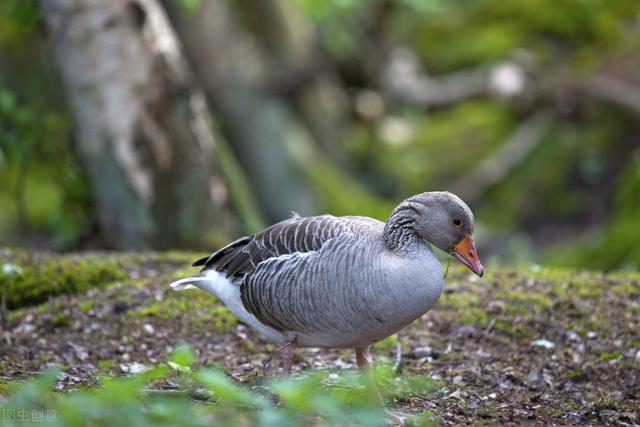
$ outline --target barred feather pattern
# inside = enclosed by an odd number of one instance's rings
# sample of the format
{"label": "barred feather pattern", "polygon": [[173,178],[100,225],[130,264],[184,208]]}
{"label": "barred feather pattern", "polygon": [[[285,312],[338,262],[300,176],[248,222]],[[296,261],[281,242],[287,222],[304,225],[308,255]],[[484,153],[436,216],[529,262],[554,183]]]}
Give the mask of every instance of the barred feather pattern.
{"label": "barred feather pattern", "polygon": [[[270,340],[282,343],[293,340],[300,346],[335,348],[363,348],[396,332],[429,310],[438,300],[444,284],[442,268],[430,245],[447,250],[473,232],[473,216],[469,208],[455,195],[445,192],[428,192],[410,197],[398,205],[385,223],[366,217],[336,217],[325,215],[305,218],[296,216],[276,224],[253,236],[245,236],[231,243],[209,256],[196,261],[193,265],[203,267],[200,275],[178,280],[170,285],[173,289],[180,290],[195,287],[217,296],[244,322],[253,327]],[[460,218],[462,226],[457,226],[452,218]]]}
{"label": "barred feather pattern", "polygon": [[329,215],[318,216],[305,218],[296,216],[273,225],[252,237],[248,236],[243,237],[231,243],[208,257],[196,261],[193,266],[204,266],[203,270],[212,269],[225,273],[227,277],[241,277],[253,271],[262,262],[271,258],[294,253],[306,253],[319,250],[325,242],[342,234],[350,232],[356,232],[369,226],[384,226],[381,222],[365,217],[336,217]]}
{"label": "barred feather pattern", "polygon": [[[307,336],[310,345],[322,345],[324,335],[328,346],[350,346],[358,343],[352,342],[363,337],[370,340],[381,339],[413,320],[437,300],[440,290],[421,289],[422,294],[413,292],[411,271],[392,254],[386,254],[389,259],[381,260],[379,255],[388,253],[384,232],[385,223],[366,217],[336,217],[324,215],[310,218],[292,218],[272,226],[257,235],[237,240],[209,257],[195,263],[204,266],[204,270],[214,269],[239,282],[242,305],[262,323],[278,331],[298,333],[297,343],[304,345]],[[417,245],[416,256],[432,251],[427,244],[412,238],[406,244]],[[388,283],[398,283],[397,294],[388,290]],[[335,336],[344,336],[344,343],[335,343]],[[398,229],[398,239],[402,239],[406,232]],[[398,261],[399,269],[388,268]]]}

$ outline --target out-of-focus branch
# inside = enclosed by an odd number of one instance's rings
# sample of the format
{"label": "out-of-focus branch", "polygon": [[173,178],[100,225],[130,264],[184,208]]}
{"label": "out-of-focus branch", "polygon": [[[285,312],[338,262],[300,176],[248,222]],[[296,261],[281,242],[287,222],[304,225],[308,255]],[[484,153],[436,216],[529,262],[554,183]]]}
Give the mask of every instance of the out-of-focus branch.
{"label": "out-of-focus branch", "polygon": [[343,138],[345,121],[348,116],[348,101],[331,61],[324,57],[313,27],[304,17],[294,2],[286,2],[278,0],[262,0],[257,2],[250,0],[243,0],[236,3],[250,18],[251,33],[261,47],[263,61],[268,75],[265,81],[269,88],[277,90],[288,95],[318,145],[335,160],[344,165],[345,159]]}
{"label": "out-of-focus branch", "polygon": [[409,49],[401,48],[392,52],[388,67],[383,79],[387,92],[396,100],[426,107],[426,108],[447,106],[469,98],[490,95],[505,97],[515,96],[523,92],[527,85],[526,69],[516,62],[508,62],[500,63],[488,69],[484,67],[460,71],[441,77],[430,77],[421,69],[415,56]]}
{"label": "out-of-focus branch", "polygon": [[618,106],[640,117],[640,87],[626,82],[622,80],[606,76],[596,75],[589,78],[585,81],[577,85],[578,90],[590,96]]}
{"label": "out-of-focus branch", "polygon": [[488,68],[479,68],[460,71],[440,77],[430,77],[422,70],[414,53],[410,49],[402,48],[392,52],[384,78],[385,86],[391,97],[399,101],[430,108],[447,106],[471,98],[481,96],[492,96],[507,98],[520,95],[526,92],[534,99],[552,98],[559,90],[567,90],[582,93],[588,96],[620,107],[635,115],[640,117],[640,87],[622,80],[604,75],[594,75],[580,80],[567,71],[548,72],[534,80],[532,72],[518,62],[502,62]]}
{"label": "out-of-focus branch", "polygon": [[510,172],[521,163],[524,158],[534,149],[549,129],[553,117],[549,111],[543,111],[533,115],[524,121],[495,153],[483,161],[469,174],[453,185],[453,191],[471,204],[490,186],[500,181]]}

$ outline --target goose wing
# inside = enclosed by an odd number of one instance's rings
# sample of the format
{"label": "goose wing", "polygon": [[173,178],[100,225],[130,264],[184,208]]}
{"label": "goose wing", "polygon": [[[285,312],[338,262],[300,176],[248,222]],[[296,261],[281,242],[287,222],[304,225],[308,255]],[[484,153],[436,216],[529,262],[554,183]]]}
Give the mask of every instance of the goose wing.
{"label": "goose wing", "polygon": [[336,217],[329,215],[312,217],[294,217],[276,224],[253,236],[246,236],[227,245],[210,256],[196,261],[193,266],[203,266],[203,270],[215,270],[226,275],[230,279],[239,284],[242,303],[246,310],[255,316],[262,323],[280,331],[302,330],[311,326],[305,321],[311,313],[300,316],[309,297],[301,294],[302,288],[299,284],[305,282],[304,289],[325,282],[330,256],[316,256],[320,251],[340,257],[338,253],[350,245],[356,235],[382,230],[383,223],[365,217]]}
{"label": "goose wing", "polygon": [[203,266],[203,271],[212,269],[224,273],[227,278],[233,278],[242,277],[254,271],[261,262],[284,255],[303,254],[319,250],[327,241],[343,234],[351,231],[348,222],[340,218],[329,215],[311,217],[293,217],[271,226],[253,236],[245,236],[231,243],[209,256],[196,261],[192,266]]}

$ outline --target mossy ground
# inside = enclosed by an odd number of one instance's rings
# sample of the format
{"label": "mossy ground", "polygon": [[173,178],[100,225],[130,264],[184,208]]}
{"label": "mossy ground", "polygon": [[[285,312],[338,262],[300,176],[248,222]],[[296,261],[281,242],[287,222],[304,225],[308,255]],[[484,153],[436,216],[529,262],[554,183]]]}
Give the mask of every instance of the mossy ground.
{"label": "mossy ground", "polygon": [[[405,392],[386,396],[388,404],[404,412],[421,413],[429,410],[445,425],[549,423],[554,424],[636,424],[640,422],[640,274],[623,272],[607,274],[532,267],[514,268],[490,268],[482,280],[456,266],[449,273],[445,290],[437,307],[404,330],[375,347],[375,360],[395,363],[397,341],[404,352],[400,366]],[[161,361],[182,341],[194,350],[200,365],[217,364],[240,381],[254,383],[263,379],[263,362],[276,348],[242,324],[214,298],[198,291],[172,292],[166,286],[171,280],[196,271],[187,265],[200,254],[99,254],[58,256],[1,250],[0,263],[20,267],[22,280],[43,304],[23,305],[34,301],[12,296],[15,308],[3,314],[0,351],[0,397],[14,380],[24,378],[54,362],[64,365],[65,373],[58,385],[65,390],[96,383],[97,374],[106,373],[121,375],[135,369],[136,364],[152,365]],[[307,349],[300,351],[293,371],[297,374],[317,368],[350,369],[356,364],[351,351]],[[2,292],[16,292],[16,282],[0,281]],[[277,356],[267,375],[277,374]],[[425,373],[437,382],[424,382]]]}

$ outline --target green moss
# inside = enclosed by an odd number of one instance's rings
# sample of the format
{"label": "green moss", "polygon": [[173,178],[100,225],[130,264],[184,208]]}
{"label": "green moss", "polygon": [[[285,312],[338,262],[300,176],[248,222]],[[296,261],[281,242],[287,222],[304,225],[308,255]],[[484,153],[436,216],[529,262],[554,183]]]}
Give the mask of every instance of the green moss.
{"label": "green moss", "polygon": [[210,311],[210,316],[213,322],[213,326],[215,331],[220,334],[224,333],[228,333],[234,329],[238,322],[236,317],[224,306],[218,306]]}
{"label": "green moss", "polygon": [[214,297],[201,293],[195,295],[195,291],[173,292],[169,293],[166,298],[138,308],[134,310],[129,311],[127,315],[132,318],[149,317],[154,317],[163,320],[169,320],[185,316],[189,316],[189,321],[193,324],[205,327],[212,327],[217,333],[221,334],[230,332],[237,325],[238,321],[234,315]]}
{"label": "green moss", "polygon": [[442,383],[431,378],[427,375],[415,375],[411,376],[405,375],[396,375],[391,365],[382,364],[374,366],[374,378],[383,395],[386,400],[391,403],[398,400],[405,400],[412,397],[432,395],[439,391],[443,387]]}
{"label": "green moss", "polygon": [[112,359],[105,359],[107,360],[102,360],[98,361],[98,369],[101,371],[107,371],[117,365],[116,361]]}
{"label": "green moss", "polygon": [[86,313],[90,311],[94,308],[94,302],[92,301],[85,301],[79,303],[79,307],[82,311]]}
{"label": "green moss", "polygon": [[488,313],[486,312],[486,308],[482,303],[479,295],[467,292],[456,292],[454,293],[442,295],[441,303],[444,305],[449,305],[453,307],[453,309],[459,313],[458,319],[461,324],[474,325],[482,328],[488,326]]}
{"label": "green moss", "polygon": [[627,295],[631,296],[640,294],[640,286],[636,284],[629,282],[624,282],[613,285],[611,289],[615,293],[621,295]]}
{"label": "green moss", "polygon": [[190,265],[194,261],[210,254],[201,252],[170,251],[163,252],[153,253],[153,260],[160,262],[167,262],[179,264]]}
{"label": "green moss", "polygon": [[[129,277],[129,270],[139,270],[141,266],[169,265],[173,264],[177,266],[190,265],[192,261],[206,254],[199,253],[171,251],[159,253],[99,253],[77,254],[53,254],[4,249],[0,254],[0,292],[6,294],[8,308],[13,309],[46,301],[49,297],[67,293],[78,294],[94,287],[105,287],[117,281],[132,285],[141,281]],[[194,273],[194,269],[189,267],[175,273],[185,275]],[[84,305],[83,311],[90,310],[89,305]],[[44,305],[41,310],[47,310]]]}
{"label": "green moss", "polygon": [[394,334],[374,344],[374,351],[381,353],[386,353],[391,351],[395,351],[397,344],[398,340],[398,336]]}
{"label": "green moss", "polygon": [[530,335],[527,331],[524,325],[519,323],[514,322],[513,319],[507,319],[503,320],[498,320],[494,322],[493,329],[502,332],[510,336],[514,337],[518,337],[522,338]]}
{"label": "green moss", "polygon": [[593,409],[595,412],[599,412],[605,410],[617,409],[617,404],[615,399],[614,399],[609,396],[603,396],[593,405]]}
{"label": "green moss", "polygon": [[616,360],[622,358],[622,354],[620,352],[616,351],[614,352],[607,352],[601,353],[599,357],[600,359],[605,361],[610,360]]}
{"label": "green moss", "polygon": [[548,308],[551,303],[550,299],[546,294],[539,292],[534,292],[509,289],[507,290],[499,291],[494,294],[495,298],[506,301],[505,308],[508,314],[514,315],[521,314],[526,314],[529,310],[534,309],[538,310]]}
{"label": "green moss", "polygon": [[79,293],[95,286],[102,286],[127,277],[126,273],[115,256],[107,254],[77,255],[61,255],[54,257],[18,251],[11,253],[8,259],[1,261],[8,268],[3,268],[0,272],[0,288],[6,296],[8,307],[13,308],[34,304],[44,301],[50,296],[66,293]]}
{"label": "green moss", "polygon": [[435,427],[440,425],[433,413],[431,411],[427,411],[422,413],[414,415],[413,417],[407,419],[405,423],[406,427]]}
{"label": "green moss", "polygon": [[55,313],[53,321],[53,325],[56,327],[64,327],[68,326],[72,323],[72,319],[67,315],[63,313]]}

